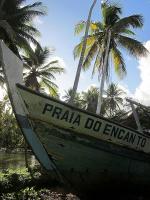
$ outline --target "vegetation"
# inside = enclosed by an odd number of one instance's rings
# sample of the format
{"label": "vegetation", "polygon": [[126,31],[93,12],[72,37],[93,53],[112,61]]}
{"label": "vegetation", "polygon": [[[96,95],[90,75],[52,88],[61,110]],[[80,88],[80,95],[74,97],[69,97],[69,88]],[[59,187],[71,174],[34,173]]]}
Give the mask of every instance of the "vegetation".
{"label": "vegetation", "polygon": [[38,46],[36,46],[34,53],[34,55],[30,54],[26,56],[23,56],[24,63],[25,69],[24,75],[25,81],[26,86],[36,90],[37,91],[39,91],[43,86],[43,88],[48,90],[50,95],[53,96],[58,96],[58,86],[52,81],[57,79],[55,77],[56,74],[60,74],[64,72],[64,68],[60,67],[58,60],[52,60],[47,62],[48,59],[51,53],[49,49],[46,47],[42,49]]}
{"label": "vegetation", "polygon": [[[51,200],[62,199],[74,199],[72,200],[79,199],[72,194],[68,194],[66,188],[61,185],[54,180],[49,181],[51,177],[43,175],[39,173],[39,169],[34,168],[34,175],[35,179],[32,179],[32,178],[25,168],[20,168],[22,169],[10,170],[6,170],[2,172],[0,172],[0,189],[1,187],[0,194],[0,199],[7,200],[19,200],[23,199],[25,200],[34,199],[39,200],[41,199],[46,200],[53,199]],[[61,190],[59,189],[61,186]]]}
{"label": "vegetation", "polygon": [[[39,47],[40,48],[41,47],[39,43],[36,38],[41,34],[33,24],[33,21],[34,17],[38,16],[42,16],[46,14],[44,10],[44,8],[42,2],[36,2],[32,4],[29,4],[25,5],[26,1],[27,0],[12,0],[8,2],[9,1],[4,0],[0,0],[0,30],[0,39],[4,41],[7,46],[21,59],[20,50],[24,51],[31,54],[35,54],[34,53],[31,47],[31,43]],[[5,79],[3,74],[3,70],[1,66],[0,67],[0,84],[4,84],[5,83]]]}
{"label": "vegetation", "polygon": [[117,113],[123,109],[124,108],[120,108],[123,106],[123,95],[125,95],[125,92],[116,85],[118,84],[111,83],[108,87],[108,89],[103,93],[107,96],[105,96],[105,100],[104,100],[107,112],[107,115],[110,117],[112,117],[116,115],[116,113]]}
{"label": "vegetation", "polygon": [[[106,91],[104,91],[105,96],[103,99],[102,110],[101,115],[111,118],[113,117],[121,111],[123,110],[123,106],[124,104],[123,99],[123,95],[125,95],[125,93],[121,88],[120,90],[119,86],[113,83],[111,83]],[[80,93],[76,93],[74,98],[73,102],[76,107],[81,108],[90,112],[95,113],[96,113],[97,103],[98,99],[99,91],[97,87],[92,86],[86,91],[84,91]],[[69,89],[63,97],[63,99],[66,101],[64,102],[69,102],[70,99],[72,94],[72,89]]]}
{"label": "vegetation", "polygon": [[9,3],[5,0],[1,0],[0,3],[0,8],[1,12],[0,17],[1,15],[0,26],[0,39],[4,40],[4,41],[12,51],[19,55],[19,50],[20,48],[24,50],[29,52],[32,51],[30,44],[31,42],[36,45],[40,46],[39,42],[34,38],[40,34],[33,24],[33,18],[36,16],[42,16],[46,14],[43,8],[42,2],[36,2],[32,4],[25,5],[26,1],[27,0],[13,0],[9,1]]}
{"label": "vegetation", "polygon": [[[102,22],[98,21],[99,22],[90,22],[90,33],[87,38],[87,44],[84,59],[83,65],[83,69],[86,70],[91,66],[94,60],[93,74],[98,71],[101,82],[98,104],[97,105],[97,113],[100,113],[100,107],[102,103],[102,97],[104,89],[104,85],[105,81],[109,78],[110,66],[109,62],[111,57],[113,58],[114,68],[116,73],[121,77],[126,74],[126,68],[124,60],[121,52],[119,48],[120,46],[126,49],[129,53],[135,57],[144,56],[147,54],[147,50],[142,43],[132,37],[136,35],[130,28],[142,28],[143,24],[143,17],[140,15],[132,15],[127,17],[121,18],[122,10],[117,4],[111,4],[107,2],[101,4],[102,18]],[[84,31],[86,25],[86,21],[83,21],[76,25],[75,29],[75,33],[78,34]],[[80,56],[84,40],[83,40],[74,48],[74,54],[75,58]]]}
{"label": "vegetation", "polygon": [[[80,93],[75,92],[77,93],[74,94],[73,104],[75,104],[73,105],[79,108],[82,108],[82,102]],[[65,96],[64,94],[63,98],[66,103],[69,103],[70,99],[72,95],[73,89],[69,89],[68,91],[65,91]]]}
{"label": "vegetation", "polygon": [[84,109],[85,109],[91,112],[96,113],[96,109],[98,98],[98,88],[91,86],[88,90],[87,92],[82,92],[83,101],[84,107],[83,105]]}
{"label": "vegetation", "polygon": [[0,147],[2,148],[6,148],[9,150],[11,150],[25,146],[24,145],[24,140],[22,135],[15,118],[13,113],[12,110],[10,103],[7,96],[5,96],[3,101],[0,101]]}

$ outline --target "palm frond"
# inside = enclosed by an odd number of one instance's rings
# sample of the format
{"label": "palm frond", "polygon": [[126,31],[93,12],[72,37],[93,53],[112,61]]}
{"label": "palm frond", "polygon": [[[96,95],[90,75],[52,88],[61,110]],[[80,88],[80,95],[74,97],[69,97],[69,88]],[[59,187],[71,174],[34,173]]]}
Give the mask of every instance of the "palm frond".
{"label": "palm frond", "polygon": [[14,41],[16,35],[15,32],[8,22],[5,20],[0,20],[0,26],[6,33],[8,37],[11,41]]}
{"label": "palm frond", "polygon": [[137,28],[141,28],[143,25],[143,17],[140,15],[131,15],[131,16],[120,19],[118,22],[117,21],[113,27],[114,32],[118,32],[120,33],[126,29],[131,28],[129,27]]}
{"label": "palm frond", "polygon": [[[35,38],[36,37],[34,37],[30,34],[28,34],[28,33],[21,30],[19,32],[20,37],[24,38],[31,42],[35,45],[39,47],[40,49],[41,47],[39,43]],[[17,35],[17,37],[18,37],[18,36]],[[16,39],[17,41],[17,38]]]}
{"label": "palm frond", "polygon": [[75,47],[73,51],[74,59],[75,59],[80,56],[83,44],[82,42],[77,45]]}
{"label": "palm frond", "polygon": [[124,48],[128,50],[130,54],[136,57],[144,56],[148,55],[148,51],[141,42],[140,42],[136,40],[125,36],[119,35],[118,40],[119,44]]}
{"label": "palm frond", "polygon": [[39,90],[40,86],[40,85],[38,81],[36,76],[35,75],[31,73],[31,74],[28,75],[25,79],[25,85],[28,87],[32,87],[34,89]]}
{"label": "palm frond", "polygon": [[36,36],[34,35],[39,36],[40,36],[40,32],[34,27],[30,25],[25,24],[21,24],[18,29],[18,30],[22,30],[20,31],[25,32],[33,36],[33,35]]}
{"label": "palm frond", "polygon": [[[34,17],[39,16],[45,15],[45,13],[46,12],[42,11],[41,6],[38,7],[40,8],[35,7],[36,8],[31,9],[32,6],[33,5],[33,8],[34,6],[34,4],[30,5],[25,6],[22,8],[19,7],[16,11],[15,9],[14,12],[6,16],[5,19],[12,25],[14,26],[12,27],[16,27],[16,28],[20,26],[20,24],[27,24],[31,23]],[[39,4],[40,5],[42,5],[42,4],[43,3]]]}
{"label": "palm frond", "polygon": [[86,70],[88,69],[91,64],[91,63],[95,56],[98,49],[98,44],[96,41],[90,48],[84,60],[83,65],[83,69]]}
{"label": "palm frond", "polygon": [[57,66],[58,64],[58,60],[53,60],[55,61],[51,61],[47,64],[43,66],[40,66],[39,69],[41,71],[46,71],[50,69],[48,68],[50,68],[56,64]]}
{"label": "palm frond", "polygon": [[113,61],[116,74],[118,74],[118,75],[121,79],[125,74],[126,76],[126,68],[124,60],[121,53],[118,48],[114,45],[112,49],[111,50]]}
{"label": "palm frond", "polygon": [[76,35],[80,34],[80,33],[85,31],[86,23],[86,21],[83,21],[79,22],[79,23],[75,25],[74,34]]}
{"label": "palm frond", "polygon": [[[82,50],[83,43],[83,39],[79,44],[75,46],[73,53],[74,54],[74,58],[75,60],[78,56],[79,58]],[[87,38],[86,47],[85,54],[84,52],[85,56],[88,52],[88,48],[90,48],[94,43],[96,39],[96,37],[92,35],[91,37],[90,34]]]}
{"label": "palm frond", "polygon": [[38,74],[40,78],[43,77],[47,78],[49,80],[56,80],[55,76],[51,73],[49,72],[44,71],[42,72],[38,72]]}
{"label": "palm frond", "polygon": [[114,5],[112,4],[108,4],[106,3],[102,5],[102,9],[103,23],[106,25],[111,25],[111,26],[116,23],[119,19],[120,18],[119,15],[120,14],[122,13],[122,9],[115,4]]}
{"label": "palm frond", "polygon": [[[51,62],[48,66],[45,66],[45,70],[46,72],[55,73],[56,75],[56,73],[60,74],[64,72],[64,68],[62,67],[57,66],[59,67],[56,66],[51,66]],[[44,68],[41,70],[44,71]]]}
{"label": "palm frond", "polygon": [[37,57],[36,62],[38,62],[34,64],[39,66],[38,67],[42,66],[40,67],[42,67],[50,55],[50,50],[46,47],[43,48],[43,50],[40,46],[36,46],[35,53],[36,59]]}
{"label": "palm frond", "polygon": [[129,35],[133,35],[134,37],[135,33],[134,32],[128,29],[125,29],[121,31],[121,33]]}
{"label": "palm frond", "polygon": [[42,2],[35,2],[35,3],[28,5],[27,5],[23,7],[18,10],[19,12],[17,13],[15,14],[18,15],[19,15],[20,12],[21,17],[22,16],[24,15],[22,14],[29,14],[26,16],[27,18],[31,17],[44,15],[46,14],[45,9],[42,5]]}
{"label": "palm frond", "polygon": [[54,88],[58,88],[57,84],[56,84],[49,79],[44,76],[42,78],[42,82],[46,83],[44,82],[46,82],[49,87],[52,88],[54,85]]}
{"label": "palm frond", "polygon": [[21,47],[19,48],[24,49],[25,52],[30,55],[34,55],[34,52],[29,43],[27,40],[28,39],[26,39],[22,36],[21,35],[19,36],[18,34],[17,38],[17,42],[16,40],[18,47]]}
{"label": "palm frond", "polygon": [[58,89],[57,85],[55,85],[52,81],[50,85],[46,80],[42,80],[44,81],[41,83],[41,87],[42,85],[45,89],[45,87],[49,90],[49,94],[53,97],[54,97],[58,98],[59,94],[58,96]]}
{"label": "palm frond", "polygon": [[99,70],[101,65],[103,61],[103,52],[101,52],[101,49],[99,49],[97,54],[96,57],[93,68],[92,73],[92,77],[96,72],[97,71]]}

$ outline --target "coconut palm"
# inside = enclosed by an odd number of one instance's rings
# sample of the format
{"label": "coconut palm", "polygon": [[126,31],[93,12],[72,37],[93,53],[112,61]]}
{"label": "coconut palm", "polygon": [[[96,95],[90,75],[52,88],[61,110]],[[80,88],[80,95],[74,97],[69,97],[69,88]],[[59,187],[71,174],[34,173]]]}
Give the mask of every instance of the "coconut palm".
{"label": "coconut palm", "polygon": [[[81,94],[76,92],[74,96],[73,103],[76,107],[81,108],[82,108],[82,100],[80,95]],[[69,89],[67,90],[69,91],[65,91],[65,95],[63,97],[64,101],[68,103],[69,102],[72,95],[73,89],[71,88]]]}
{"label": "coconut palm", "polygon": [[50,94],[53,96],[57,94],[57,89],[58,89],[57,85],[53,82],[56,78],[55,77],[56,74],[60,74],[64,72],[64,68],[59,66],[59,64],[58,60],[52,60],[48,62],[47,61],[50,55],[50,50],[46,47],[42,49],[38,46],[35,49],[34,53],[34,57],[32,54],[28,56],[23,56],[24,61],[25,65],[24,77],[26,86],[36,90],[37,91],[38,91],[43,88],[47,88],[48,89]]}
{"label": "coconut palm", "polygon": [[23,6],[25,4],[26,0],[12,0],[8,2],[9,1],[4,0],[0,0],[0,39],[4,40],[7,45],[12,50],[18,55],[19,54],[18,49],[19,48],[23,49],[27,51],[31,51],[32,50],[29,43],[31,42],[37,45],[39,45],[39,44],[35,38],[35,36],[39,35],[39,31],[36,29],[32,23],[34,17],[44,15],[45,13],[43,9],[42,4],[41,2],[35,2],[35,3]]}
{"label": "coconut palm", "polygon": [[[110,68],[109,61],[112,57],[115,71],[119,77],[123,77],[126,73],[126,68],[125,64],[120,48],[121,47],[125,48],[129,53],[135,57],[144,56],[147,54],[147,49],[143,45],[143,44],[134,38],[135,35],[131,28],[141,28],[143,25],[143,17],[140,15],[132,15],[127,17],[121,18],[122,10],[118,5],[112,4],[106,2],[101,4],[102,18],[102,22],[91,22],[90,25],[89,34],[87,38],[87,44],[84,59],[83,66],[83,70],[87,70],[94,62],[93,75],[97,70],[101,79],[99,97],[97,109],[97,113],[100,113],[102,101],[102,97],[104,88],[104,83],[109,77]],[[86,23],[85,21],[81,21],[75,28],[75,33],[80,33],[85,30]],[[83,40],[74,48],[74,54],[75,58],[80,55],[84,40]]]}
{"label": "coconut palm", "polygon": [[[87,92],[82,92],[82,108],[85,109],[90,112],[96,113],[97,104],[98,100],[99,91],[97,87],[91,86],[88,90]],[[101,115],[104,115],[106,111],[106,109],[105,102],[103,102],[102,108]]]}
{"label": "coconut palm", "polygon": [[97,88],[93,86],[91,86],[88,90],[87,92],[82,92],[82,96],[84,107],[84,109],[88,110],[88,111],[96,113],[94,112],[96,112],[96,108],[98,99],[98,88]]}
{"label": "coconut palm", "polygon": [[74,83],[71,97],[69,102],[72,103],[73,103],[73,100],[77,91],[78,84],[79,80],[82,67],[84,56],[85,51],[86,47],[87,40],[88,34],[90,23],[90,21],[93,9],[97,1],[98,0],[93,0],[93,2],[90,8],[87,21],[86,24],[85,32],[84,37],[84,39],[81,51],[81,55],[79,61],[76,75]]}
{"label": "coconut palm", "polygon": [[116,113],[120,112],[123,108],[123,95],[125,95],[125,92],[120,88],[119,88],[117,84],[111,83],[108,87],[106,91],[104,91],[105,97],[105,104],[107,109],[107,113],[109,117],[113,117]]}

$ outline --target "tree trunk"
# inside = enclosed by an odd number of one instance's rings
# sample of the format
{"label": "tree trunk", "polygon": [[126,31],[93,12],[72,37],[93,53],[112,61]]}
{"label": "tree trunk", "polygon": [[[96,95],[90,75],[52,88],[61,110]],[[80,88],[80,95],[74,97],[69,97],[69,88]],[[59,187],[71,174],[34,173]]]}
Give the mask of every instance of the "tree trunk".
{"label": "tree trunk", "polygon": [[109,51],[111,36],[111,32],[109,29],[108,33],[108,37],[107,44],[105,52],[105,56],[103,65],[102,70],[102,75],[100,83],[100,89],[98,98],[98,102],[97,107],[96,114],[100,114],[101,112],[101,108],[103,99],[102,98],[104,87],[105,80],[106,76],[107,62],[108,64],[109,55]]}
{"label": "tree trunk", "polygon": [[73,104],[74,96],[75,98],[75,93],[76,93],[79,81],[81,70],[84,57],[84,55],[86,47],[87,40],[88,34],[90,24],[91,14],[92,16],[92,11],[97,1],[98,0],[94,0],[91,6],[89,13],[87,22],[86,27],[84,38],[82,49],[80,57],[78,66],[75,79],[72,92],[71,97],[69,101],[70,104]]}

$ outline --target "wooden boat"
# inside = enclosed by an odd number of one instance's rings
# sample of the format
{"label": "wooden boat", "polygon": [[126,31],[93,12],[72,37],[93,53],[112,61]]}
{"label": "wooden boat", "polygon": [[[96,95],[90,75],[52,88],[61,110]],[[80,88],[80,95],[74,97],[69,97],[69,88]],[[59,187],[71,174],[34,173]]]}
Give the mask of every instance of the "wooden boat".
{"label": "wooden boat", "polygon": [[0,45],[0,57],[6,77],[10,99],[15,113],[16,118],[24,136],[31,147],[36,157],[43,167],[49,172],[56,175],[56,178],[66,181],[80,188],[91,188],[101,184],[114,181],[118,183],[122,182],[146,184],[150,183],[150,137],[135,130],[131,129],[99,116],[74,107],[59,100],[57,100],[41,93],[36,92],[24,86],[22,76],[23,64],[7,47],[1,40]]}

